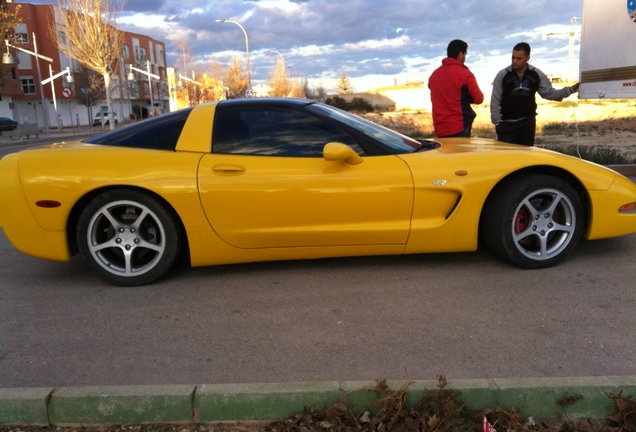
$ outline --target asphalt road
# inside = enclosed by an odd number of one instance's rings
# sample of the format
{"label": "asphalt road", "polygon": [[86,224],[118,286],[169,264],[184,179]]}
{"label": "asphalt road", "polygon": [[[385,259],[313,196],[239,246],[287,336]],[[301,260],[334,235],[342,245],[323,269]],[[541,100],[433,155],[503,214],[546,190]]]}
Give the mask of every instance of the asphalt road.
{"label": "asphalt road", "polygon": [[49,262],[25,256],[13,249],[0,233],[0,387],[277,382],[394,379],[433,379],[442,372],[450,379],[496,377],[555,377],[629,375],[636,374],[636,236],[583,243],[572,258],[553,269],[526,272],[497,261],[488,252],[337,259],[249,264],[180,270],[150,287],[116,289],[90,275],[80,258],[68,263]]}
{"label": "asphalt road", "polygon": [[56,129],[50,129],[49,134],[40,133],[38,138],[33,137],[20,139],[12,139],[5,134],[0,134],[0,158],[7,154],[17,151],[25,150],[31,147],[63,141],[67,141],[82,140],[92,136],[107,132],[110,130],[99,126],[94,127],[90,126],[83,126],[79,128],[70,128],[59,131]]}

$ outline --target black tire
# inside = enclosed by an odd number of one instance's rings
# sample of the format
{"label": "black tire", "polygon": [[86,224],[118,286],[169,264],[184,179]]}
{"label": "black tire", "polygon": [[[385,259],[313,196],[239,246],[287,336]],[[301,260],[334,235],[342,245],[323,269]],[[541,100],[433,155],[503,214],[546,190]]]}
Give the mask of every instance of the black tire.
{"label": "black tire", "polygon": [[78,221],[77,231],[78,247],[81,255],[91,269],[104,280],[119,286],[137,286],[151,283],[169,271],[178,260],[182,250],[182,236],[172,212],[156,199],[142,192],[134,190],[119,189],[102,193],[91,201],[83,210]]}
{"label": "black tire", "polygon": [[501,259],[524,269],[535,269],[553,266],[571,254],[581,239],[586,225],[586,218],[580,196],[572,186],[560,178],[548,175],[533,175],[515,180],[499,188],[489,200],[483,213],[482,226],[483,238],[490,250]]}

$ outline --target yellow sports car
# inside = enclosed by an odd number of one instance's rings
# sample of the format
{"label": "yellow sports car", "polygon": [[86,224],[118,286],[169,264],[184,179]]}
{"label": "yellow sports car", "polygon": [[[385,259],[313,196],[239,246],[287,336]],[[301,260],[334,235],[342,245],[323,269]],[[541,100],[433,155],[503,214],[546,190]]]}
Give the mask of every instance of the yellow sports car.
{"label": "yellow sports car", "polygon": [[0,161],[0,224],[13,245],[20,251],[41,258],[66,261],[78,252],[98,275],[116,285],[132,286],[150,283],[165,274],[183,256],[194,266],[258,261],[389,254],[474,251],[481,239],[495,255],[526,270],[551,266],[570,254],[582,237],[597,239],[636,233],[636,184],[610,169],[551,151],[481,139],[444,139],[420,142],[329,106],[308,100],[267,98],[223,101],[170,113],[81,142],[53,144],[8,155]]}

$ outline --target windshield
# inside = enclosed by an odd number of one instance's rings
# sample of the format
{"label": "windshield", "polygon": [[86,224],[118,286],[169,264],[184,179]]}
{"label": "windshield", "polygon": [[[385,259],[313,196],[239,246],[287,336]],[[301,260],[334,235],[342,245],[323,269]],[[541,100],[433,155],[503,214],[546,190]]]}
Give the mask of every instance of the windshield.
{"label": "windshield", "polygon": [[315,110],[322,114],[334,119],[364,133],[364,134],[372,137],[383,144],[389,147],[397,153],[411,153],[417,151],[423,147],[422,143],[413,139],[382,126],[357,116],[333,107],[322,104],[312,104],[306,108],[310,110]]}

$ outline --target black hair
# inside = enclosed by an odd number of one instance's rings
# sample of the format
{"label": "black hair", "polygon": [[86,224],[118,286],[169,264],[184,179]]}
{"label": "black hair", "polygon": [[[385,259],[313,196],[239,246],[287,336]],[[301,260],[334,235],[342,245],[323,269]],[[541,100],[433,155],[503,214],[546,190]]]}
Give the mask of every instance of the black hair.
{"label": "black hair", "polygon": [[449,44],[447,48],[447,57],[457,59],[460,53],[467,53],[468,44],[462,40],[456,39],[457,40],[452,40]]}
{"label": "black hair", "polygon": [[524,51],[527,56],[529,56],[531,51],[530,45],[528,43],[524,42],[520,42],[514,46],[513,51]]}

